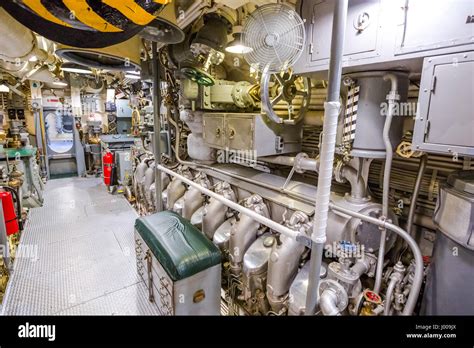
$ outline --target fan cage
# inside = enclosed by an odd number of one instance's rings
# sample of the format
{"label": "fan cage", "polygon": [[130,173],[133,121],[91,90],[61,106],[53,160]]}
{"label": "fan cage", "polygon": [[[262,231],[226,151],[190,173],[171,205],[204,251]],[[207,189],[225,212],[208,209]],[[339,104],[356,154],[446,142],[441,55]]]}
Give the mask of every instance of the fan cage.
{"label": "fan cage", "polygon": [[245,46],[253,48],[252,50],[243,55],[251,67],[260,71],[266,71],[270,73],[276,73],[287,69],[293,66],[303,53],[306,39],[306,34],[303,20],[294,9],[285,4],[268,4],[260,7],[253,12],[246,20],[242,33],[242,39]]}

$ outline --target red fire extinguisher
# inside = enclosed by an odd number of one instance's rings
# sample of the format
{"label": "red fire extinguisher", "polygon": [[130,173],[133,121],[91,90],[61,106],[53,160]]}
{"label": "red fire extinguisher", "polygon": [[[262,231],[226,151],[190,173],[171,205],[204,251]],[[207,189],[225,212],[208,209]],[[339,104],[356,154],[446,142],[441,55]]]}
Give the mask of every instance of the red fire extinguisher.
{"label": "red fire extinguisher", "polygon": [[108,151],[104,154],[103,159],[103,171],[104,181],[105,185],[110,186],[111,182],[111,178],[112,166],[114,161],[114,157],[112,153]]}
{"label": "red fire extinguisher", "polygon": [[2,204],[7,236],[13,235],[19,231],[19,226],[13,203],[12,194],[9,192],[4,191],[0,191],[0,199]]}

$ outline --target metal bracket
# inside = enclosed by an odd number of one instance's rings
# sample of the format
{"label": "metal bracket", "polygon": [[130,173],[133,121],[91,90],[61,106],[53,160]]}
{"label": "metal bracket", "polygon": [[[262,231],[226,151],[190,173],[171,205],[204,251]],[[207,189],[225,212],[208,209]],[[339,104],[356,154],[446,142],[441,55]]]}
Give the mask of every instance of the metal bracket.
{"label": "metal bracket", "polygon": [[300,233],[296,238],[296,241],[305,246],[309,248],[312,248],[312,243],[313,243],[312,239],[308,236],[304,234]]}

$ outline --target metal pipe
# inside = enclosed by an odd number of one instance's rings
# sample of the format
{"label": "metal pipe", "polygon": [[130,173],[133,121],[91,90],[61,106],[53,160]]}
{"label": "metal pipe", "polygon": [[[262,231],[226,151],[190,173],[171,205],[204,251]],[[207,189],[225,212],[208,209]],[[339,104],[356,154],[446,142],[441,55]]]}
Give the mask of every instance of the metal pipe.
{"label": "metal pipe", "polygon": [[419,170],[417,176],[410,203],[410,207],[408,217],[407,226],[406,228],[408,233],[414,238],[414,233],[412,233],[414,219],[416,207],[416,204],[421,186],[422,179],[425,171],[428,158],[427,153],[421,157],[419,166]]}
{"label": "metal pipe", "polygon": [[417,302],[423,279],[423,261],[422,254],[415,240],[404,230],[400,227],[386,221],[382,220],[359,213],[346,208],[341,207],[331,202],[329,205],[331,209],[351,216],[376,225],[380,227],[391,231],[403,238],[411,249],[415,260],[415,268],[412,287],[403,311],[402,315],[411,315]]}
{"label": "metal pipe", "polygon": [[356,199],[362,199],[367,197],[366,185],[364,180],[362,176],[360,176],[355,168],[346,165],[342,167],[341,172],[341,176],[349,182],[351,186],[351,196]]}
{"label": "metal pipe", "polygon": [[394,290],[396,285],[399,280],[396,278],[392,278],[389,283],[386,293],[384,311],[384,315],[386,316],[390,314],[390,310],[393,293]]}
{"label": "metal pipe", "polygon": [[297,170],[319,172],[319,159],[309,158],[307,154],[301,153],[294,157],[292,156],[281,156],[279,155],[275,156],[259,157],[258,160],[261,161],[273,164],[288,166],[297,168]]}
{"label": "metal pipe", "polygon": [[293,167],[295,163],[295,157],[289,156],[269,156],[267,157],[262,157],[257,159],[259,160],[268,163]]}
{"label": "metal pipe", "polygon": [[[393,110],[395,105],[395,101],[399,99],[398,90],[398,81],[396,75],[388,73],[382,78],[385,80],[390,80],[391,84],[391,89],[387,98],[389,106],[383,130],[383,140],[385,145],[386,153],[383,181],[382,210],[382,216],[384,219],[388,219],[389,205],[389,194],[390,178],[393,156],[393,150],[390,138],[390,131],[393,118]],[[374,287],[374,292],[379,293],[381,288],[384,262],[386,238],[386,230],[384,229],[381,234]]]}
{"label": "metal pipe", "polygon": [[161,163],[161,129],[160,118],[161,96],[160,80],[159,61],[157,43],[153,41],[152,46],[153,55],[152,60],[153,84],[153,102],[154,124],[154,155],[156,164],[155,169],[155,182],[156,196],[155,194],[156,201],[155,203],[156,211],[159,212],[163,210],[161,177],[161,172],[159,168]]}
{"label": "metal pipe", "polygon": [[205,188],[189,179],[167,168],[160,164],[157,164],[158,169],[170,175],[175,177],[179,180],[187,184],[192,187],[196,188],[204,194],[215,199],[216,200],[221,202],[230,208],[238,212],[248,216],[260,223],[268,227],[276,232],[280,233],[290,238],[297,240],[301,237],[306,236],[301,233],[293,230],[274,221],[261,215],[254,211],[250,209],[244,207],[235,202],[232,201],[210,190]]}
{"label": "metal pipe", "polygon": [[337,294],[330,288],[324,291],[321,295],[320,300],[320,307],[323,314],[323,315],[328,316],[340,316],[340,311],[337,306],[338,300]]}
{"label": "metal pipe", "polygon": [[272,247],[271,255],[268,261],[268,265],[266,289],[267,297],[272,310],[277,312],[281,310],[282,306],[282,299],[288,292],[297,272],[301,256],[305,250],[304,246],[295,241],[282,236],[280,239],[280,243],[275,243]]}
{"label": "metal pipe", "polygon": [[331,44],[330,62],[329,67],[328,102],[325,103],[325,114],[323,124],[323,137],[321,148],[318,182],[318,188],[316,198],[315,213],[312,240],[313,240],[306,300],[305,315],[314,315],[318,302],[318,298],[320,275],[324,244],[326,241],[326,233],[333,169],[338,117],[340,109],[340,89],[342,70],[343,49],[347,18],[348,4],[348,0],[341,0],[335,2]]}

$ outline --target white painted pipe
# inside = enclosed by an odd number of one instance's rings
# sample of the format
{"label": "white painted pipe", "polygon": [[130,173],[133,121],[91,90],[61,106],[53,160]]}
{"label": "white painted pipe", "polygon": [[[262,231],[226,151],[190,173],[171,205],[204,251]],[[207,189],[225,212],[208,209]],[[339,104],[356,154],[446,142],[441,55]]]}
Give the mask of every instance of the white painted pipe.
{"label": "white painted pipe", "polygon": [[332,181],[333,170],[338,118],[341,105],[339,101],[340,97],[340,89],[342,70],[343,51],[346,28],[348,5],[348,0],[339,0],[334,3],[334,9],[328,79],[329,80],[327,102],[324,104],[325,112],[323,123],[323,135],[320,154],[320,160],[313,230],[312,239],[313,241],[308,282],[308,287],[306,301],[306,315],[314,315],[318,303],[320,272],[322,261],[324,244],[326,241],[326,232]]}
{"label": "white painted pipe", "polygon": [[[388,73],[382,78],[385,80],[390,80],[391,84],[391,89],[387,98],[389,104],[389,108],[383,130],[383,140],[385,145],[386,151],[385,165],[384,169],[383,180],[382,207],[382,215],[384,219],[388,219],[389,207],[389,200],[390,180],[391,170],[393,159],[393,150],[390,137],[390,131],[393,118],[393,112],[396,105],[396,101],[399,100],[398,89],[398,80],[396,75]],[[387,231],[383,228],[381,235],[377,264],[374,288],[374,293],[379,293],[382,285],[383,269],[385,253],[385,247],[387,235]]]}
{"label": "white painted pipe", "polygon": [[200,185],[173,171],[161,165],[157,165],[158,169],[170,175],[187,184],[192,187],[196,188],[204,194],[217,200],[221,202],[230,208],[241,213],[250,217],[260,223],[268,227],[276,232],[280,233],[290,238],[297,240],[298,237],[303,237],[303,234],[300,233],[278,223],[270,219],[263,216],[252,210],[244,207],[210,190],[205,188]]}

